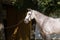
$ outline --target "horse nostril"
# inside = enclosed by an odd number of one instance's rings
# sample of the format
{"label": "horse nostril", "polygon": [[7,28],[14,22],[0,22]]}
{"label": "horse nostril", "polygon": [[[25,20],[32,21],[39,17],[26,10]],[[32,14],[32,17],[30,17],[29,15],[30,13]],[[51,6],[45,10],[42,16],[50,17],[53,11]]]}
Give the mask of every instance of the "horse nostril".
{"label": "horse nostril", "polygon": [[28,19],[26,19],[25,18],[24,23],[28,23]]}

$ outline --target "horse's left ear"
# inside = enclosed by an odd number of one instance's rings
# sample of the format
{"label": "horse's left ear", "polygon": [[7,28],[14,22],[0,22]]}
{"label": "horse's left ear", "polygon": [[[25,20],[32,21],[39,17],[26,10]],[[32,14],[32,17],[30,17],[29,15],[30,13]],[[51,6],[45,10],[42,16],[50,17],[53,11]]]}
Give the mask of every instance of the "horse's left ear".
{"label": "horse's left ear", "polygon": [[33,9],[29,8],[26,10],[30,11]]}

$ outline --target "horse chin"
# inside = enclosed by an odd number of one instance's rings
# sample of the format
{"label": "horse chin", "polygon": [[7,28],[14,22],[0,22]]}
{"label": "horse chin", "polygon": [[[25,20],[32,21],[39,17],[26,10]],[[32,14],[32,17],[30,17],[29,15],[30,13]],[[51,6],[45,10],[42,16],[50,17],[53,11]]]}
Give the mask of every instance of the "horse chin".
{"label": "horse chin", "polygon": [[28,24],[30,22],[28,21],[24,21],[24,23]]}
{"label": "horse chin", "polygon": [[30,22],[27,22],[29,21],[25,22],[27,24]]}

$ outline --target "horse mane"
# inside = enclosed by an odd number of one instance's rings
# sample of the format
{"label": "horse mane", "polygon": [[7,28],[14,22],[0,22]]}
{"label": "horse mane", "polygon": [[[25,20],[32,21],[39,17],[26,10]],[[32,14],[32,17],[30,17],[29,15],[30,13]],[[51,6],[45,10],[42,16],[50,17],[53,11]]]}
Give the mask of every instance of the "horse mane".
{"label": "horse mane", "polygon": [[29,11],[33,9],[28,8],[27,10]]}
{"label": "horse mane", "polygon": [[[37,16],[44,15],[42,16],[49,17],[40,12],[36,10],[29,8],[26,10],[30,11],[34,12],[33,11],[36,13],[36,17]],[[39,14],[40,15],[38,15],[38,14]]]}

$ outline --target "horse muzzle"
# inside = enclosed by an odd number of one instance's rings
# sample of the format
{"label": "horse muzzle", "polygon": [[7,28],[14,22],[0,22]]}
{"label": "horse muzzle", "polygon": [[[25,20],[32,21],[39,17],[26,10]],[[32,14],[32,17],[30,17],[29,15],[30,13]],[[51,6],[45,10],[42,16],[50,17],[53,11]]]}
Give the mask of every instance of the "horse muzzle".
{"label": "horse muzzle", "polygon": [[28,23],[28,19],[24,19],[24,23]]}

